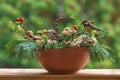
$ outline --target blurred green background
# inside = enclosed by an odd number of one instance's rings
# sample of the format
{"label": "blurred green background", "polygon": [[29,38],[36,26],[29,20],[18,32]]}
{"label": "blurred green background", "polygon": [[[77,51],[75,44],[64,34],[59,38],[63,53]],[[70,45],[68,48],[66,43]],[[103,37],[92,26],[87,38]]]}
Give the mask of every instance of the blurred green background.
{"label": "blurred green background", "polygon": [[[69,26],[75,24],[81,26],[81,21],[87,19],[91,19],[95,21],[95,25],[96,25],[101,29],[103,29],[108,32],[107,33],[105,37],[104,37],[106,44],[110,46],[115,52],[115,56],[116,54],[120,59],[120,0],[0,0],[0,67],[3,68],[41,68],[34,56],[33,59],[32,59],[28,57],[10,57],[7,55],[10,53],[6,53],[6,49],[5,46],[16,34],[10,29],[9,25],[9,21],[15,21],[17,17],[24,17],[25,19],[25,24],[27,24],[27,26],[33,29],[39,29],[39,21],[46,20],[42,23],[46,24],[49,22],[47,22],[48,20],[51,24],[54,23],[55,19],[60,16],[62,16],[67,17],[72,16],[76,18],[75,20],[69,22],[65,22],[66,26]],[[107,57],[104,62],[98,62],[92,63],[90,60],[86,67],[87,68],[120,68],[120,66],[116,63],[111,62]],[[83,29],[82,27],[81,30]]]}

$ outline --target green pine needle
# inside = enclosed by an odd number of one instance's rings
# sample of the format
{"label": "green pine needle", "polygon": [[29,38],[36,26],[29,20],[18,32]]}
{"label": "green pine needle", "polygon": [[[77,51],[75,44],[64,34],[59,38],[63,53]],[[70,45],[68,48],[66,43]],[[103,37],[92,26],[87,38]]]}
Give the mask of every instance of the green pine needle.
{"label": "green pine needle", "polygon": [[95,62],[96,61],[100,61],[98,62],[103,61],[104,61],[104,56],[106,56],[111,60],[114,62],[115,58],[113,57],[111,53],[113,53],[113,50],[110,48],[106,46],[97,44],[95,45],[90,47],[90,50],[91,60]]}
{"label": "green pine needle", "polygon": [[39,46],[35,43],[34,42],[26,41],[27,42],[23,42],[17,45],[15,50],[16,54],[16,56],[20,55],[24,55],[31,56],[31,54],[35,55],[34,54],[35,49],[37,52],[39,50]]}

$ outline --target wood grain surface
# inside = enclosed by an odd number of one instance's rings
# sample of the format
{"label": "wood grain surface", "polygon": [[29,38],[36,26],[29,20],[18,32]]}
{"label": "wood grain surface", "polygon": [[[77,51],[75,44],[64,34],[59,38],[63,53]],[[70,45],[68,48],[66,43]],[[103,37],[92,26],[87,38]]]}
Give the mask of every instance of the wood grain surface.
{"label": "wood grain surface", "polygon": [[1,70],[0,68],[0,80],[120,80],[120,69],[84,69],[79,71],[78,73],[74,74],[51,74],[47,73],[47,71],[43,69],[6,69],[2,68]]}

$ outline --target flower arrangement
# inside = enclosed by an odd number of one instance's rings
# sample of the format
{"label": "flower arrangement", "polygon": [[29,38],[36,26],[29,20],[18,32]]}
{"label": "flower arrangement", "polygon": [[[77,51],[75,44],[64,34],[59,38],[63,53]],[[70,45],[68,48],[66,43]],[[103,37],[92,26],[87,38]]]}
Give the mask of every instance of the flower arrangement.
{"label": "flower arrangement", "polygon": [[[57,23],[62,22],[65,20],[63,17],[56,19],[56,24],[51,27],[51,29],[47,29],[37,30],[34,34],[32,30],[28,30],[26,26],[24,24],[24,18],[22,17],[19,18],[17,18],[15,24],[14,22],[10,22],[11,25],[12,23],[12,28],[17,32],[23,34],[24,38],[25,39],[17,39],[11,42],[9,42],[6,46],[9,52],[14,53],[18,54],[17,55],[29,53],[27,54],[34,54],[35,51],[38,51],[44,48],[44,49],[49,50],[53,48],[55,49],[70,48],[80,48],[85,47],[89,49],[91,58],[94,61],[103,61],[104,59],[104,55],[108,56],[112,61],[113,59],[112,54],[109,52],[113,51],[108,47],[100,44],[98,40],[97,40],[100,35],[98,36],[96,28],[92,28],[94,29],[90,31],[92,32],[87,32],[87,30],[83,31],[85,32],[80,32],[79,27],[80,26],[74,25],[70,28],[71,27],[66,27],[62,30],[60,31],[58,28],[59,24],[58,26]],[[89,23],[92,24],[93,24],[93,21],[90,20]],[[84,26],[88,24],[86,23],[85,23]]]}

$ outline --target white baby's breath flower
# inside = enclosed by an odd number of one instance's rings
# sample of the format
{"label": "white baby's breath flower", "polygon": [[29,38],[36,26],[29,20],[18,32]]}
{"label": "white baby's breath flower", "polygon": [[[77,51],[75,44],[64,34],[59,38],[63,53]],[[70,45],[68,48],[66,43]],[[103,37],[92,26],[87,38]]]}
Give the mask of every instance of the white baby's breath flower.
{"label": "white baby's breath flower", "polygon": [[97,41],[97,39],[96,38],[92,38],[93,43],[96,43]]}
{"label": "white baby's breath flower", "polygon": [[57,41],[55,40],[49,40],[51,39],[47,40],[48,45],[49,44],[53,43],[57,43]]}
{"label": "white baby's breath flower", "polygon": [[63,36],[64,35],[69,35],[67,36],[72,35],[66,31],[62,31]]}
{"label": "white baby's breath flower", "polygon": [[68,27],[64,28],[64,31],[68,31],[72,30]]}
{"label": "white baby's breath flower", "polygon": [[72,33],[77,33],[77,31],[72,29]]}
{"label": "white baby's breath flower", "polygon": [[85,38],[89,36],[84,34],[79,36],[82,38]]}
{"label": "white baby's breath flower", "polygon": [[82,37],[80,36],[78,37],[72,40],[74,41],[71,42],[71,46],[76,46],[81,44],[82,42]]}
{"label": "white baby's breath flower", "polygon": [[50,33],[55,33],[57,31],[51,29],[51,30],[46,31]]}
{"label": "white baby's breath flower", "polygon": [[36,43],[41,46],[44,45],[45,41],[42,39],[40,40],[36,40]]}
{"label": "white baby's breath flower", "polygon": [[63,35],[66,35],[71,36],[72,35],[74,31],[68,27],[64,28],[64,30],[62,32]]}

